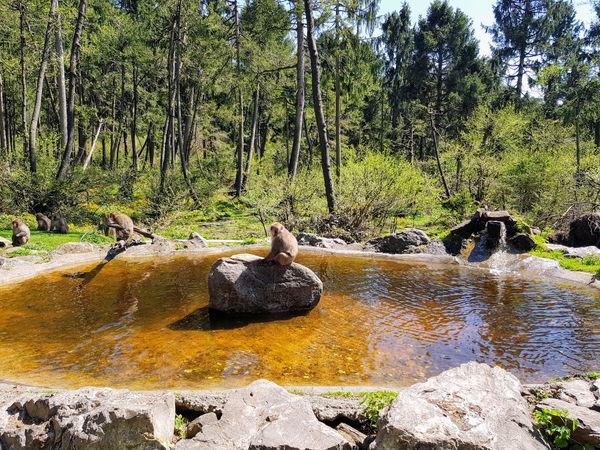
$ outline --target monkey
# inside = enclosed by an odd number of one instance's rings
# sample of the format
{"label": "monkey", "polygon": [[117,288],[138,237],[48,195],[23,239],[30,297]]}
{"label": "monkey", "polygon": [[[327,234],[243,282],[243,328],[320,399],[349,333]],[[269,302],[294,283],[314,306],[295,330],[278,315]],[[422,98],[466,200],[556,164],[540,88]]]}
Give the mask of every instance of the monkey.
{"label": "monkey", "polygon": [[298,244],[296,238],[282,224],[275,222],[270,227],[272,237],[271,240],[271,249],[268,255],[263,260],[267,262],[274,262],[280,265],[285,266],[292,264],[298,253]]}
{"label": "monkey", "polygon": [[35,216],[38,224],[38,226],[37,230],[40,231],[50,231],[51,229],[51,221],[48,217],[43,214],[37,212]]}
{"label": "monkey", "polygon": [[19,219],[14,219],[12,222],[12,228],[13,232],[12,237],[12,242],[13,246],[18,246],[26,244],[30,238],[30,230],[28,226]]}
{"label": "monkey", "polygon": [[57,215],[53,215],[52,217],[50,231],[51,231],[62,234],[67,234],[68,232],[68,226],[66,220],[61,216]]}
{"label": "monkey", "polygon": [[132,219],[128,215],[118,212],[111,212],[108,219],[109,227],[115,228],[117,242],[123,241],[123,245],[133,236],[134,230],[134,225]]}

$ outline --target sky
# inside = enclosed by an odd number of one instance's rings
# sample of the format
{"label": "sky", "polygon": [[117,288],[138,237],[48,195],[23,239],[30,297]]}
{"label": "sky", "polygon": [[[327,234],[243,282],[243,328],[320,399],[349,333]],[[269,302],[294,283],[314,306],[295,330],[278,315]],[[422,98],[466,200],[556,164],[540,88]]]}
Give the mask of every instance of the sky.
{"label": "sky", "polygon": [[[494,0],[449,0],[450,5],[461,10],[471,17],[475,34],[480,42],[480,52],[484,55],[490,55],[490,48],[491,38],[484,30],[482,25],[491,25],[494,21],[493,10]],[[578,19],[589,26],[591,19],[595,16],[592,6],[592,0],[574,0],[573,2],[577,12]],[[413,23],[417,21],[419,16],[425,16],[431,0],[407,0],[411,10],[411,14]],[[379,14],[384,15],[400,8],[402,4],[402,0],[381,0]]]}

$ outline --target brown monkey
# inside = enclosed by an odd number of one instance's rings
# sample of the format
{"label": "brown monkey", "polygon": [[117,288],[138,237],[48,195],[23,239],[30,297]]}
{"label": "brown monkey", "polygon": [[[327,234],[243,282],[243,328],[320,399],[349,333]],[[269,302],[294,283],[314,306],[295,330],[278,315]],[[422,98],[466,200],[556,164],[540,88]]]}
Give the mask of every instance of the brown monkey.
{"label": "brown monkey", "polygon": [[12,222],[12,228],[13,232],[12,237],[12,244],[15,246],[24,245],[29,241],[30,237],[30,230],[28,226],[19,219],[14,219]]}
{"label": "brown monkey", "polygon": [[39,213],[38,212],[35,216],[38,224],[37,230],[40,231],[50,231],[51,229],[51,221],[48,217],[43,214]]}
{"label": "brown monkey", "polygon": [[117,241],[127,241],[133,236],[134,230],[134,225],[132,219],[128,215],[118,212],[111,212],[109,216],[109,226],[112,225],[116,232],[116,237]]}
{"label": "brown monkey", "polygon": [[52,216],[50,231],[57,232],[55,233],[67,234],[68,232],[68,226],[66,221],[64,217],[57,215]]}
{"label": "brown monkey", "polygon": [[281,265],[291,265],[298,253],[298,244],[296,238],[281,223],[276,222],[271,225],[270,229],[272,237],[271,240],[271,250],[268,255],[263,259],[266,261],[273,261]]}

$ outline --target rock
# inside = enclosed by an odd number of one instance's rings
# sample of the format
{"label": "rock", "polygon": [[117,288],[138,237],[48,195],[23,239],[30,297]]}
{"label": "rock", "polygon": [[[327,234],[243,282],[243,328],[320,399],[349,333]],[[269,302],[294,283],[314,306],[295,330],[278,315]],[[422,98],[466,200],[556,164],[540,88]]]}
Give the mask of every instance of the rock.
{"label": "rock", "polygon": [[184,244],[185,247],[187,245],[190,246],[185,248],[207,248],[208,244],[207,240],[203,238],[200,234],[196,232],[192,232],[188,238],[188,242],[187,240]]}
{"label": "rock", "polygon": [[448,253],[444,242],[438,239],[433,239],[424,247],[423,253],[435,255],[447,255]]}
{"label": "rock", "polygon": [[342,422],[335,428],[340,434],[343,437],[349,442],[353,444],[353,448],[361,450],[369,448],[365,444],[368,438],[368,436],[347,424]]}
{"label": "rock", "polygon": [[180,393],[175,397],[177,411],[185,411],[203,414],[214,412],[219,415],[222,413],[222,409],[227,401],[227,391],[185,391]]}
{"label": "rock", "polygon": [[600,247],[600,214],[596,213],[592,213],[588,214],[585,214],[573,220],[569,226],[569,238],[570,244],[574,247],[580,247],[593,246]]}
{"label": "rock", "polygon": [[366,249],[377,252],[394,254],[415,253],[422,253],[423,249],[420,247],[427,245],[430,241],[430,240],[426,233],[421,230],[412,228],[408,228],[392,235],[384,236],[369,240],[366,244]]}
{"label": "rock", "polygon": [[570,245],[569,240],[569,236],[568,232],[567,232],[559,230],[549,234],[547,237],[548,241],[552,244],[556,244],[566,246]]}
{"label": "rock", "polygon": [[590,389],[596,398],[600,399],[600,379],[594,379],[596,380],[592,381]]}
{"label": "rock", "polygon": [[247,254],[241,254],[226,258],[221,258],[213,264],[209,276],[208,283],[210,299],[209,308],[214,311],[230,314],[248,314],[299,313],[309,311],[318,304],[323,290],[322,282],[310,269],[297,263],[287,266],[266,263],[259,257]]}
{"label": "rock", "polygon": [[92,253],[97,251],[97,247],[90,243],[82,242],[69,242],[60,245],[50,253],[54,256],[59,255],[71,254],[75,254]]}
{"label": "rock", "polygon": [[187,425],[186,430],[185,437],[189,439],[195,437],[198,433],[202,432],[203,427],[207,425],[216,423],[218,420],[216,413],[211,412],[200,416],[192,421]]}
{"label": "rock", "polygon": [[351,449],[351,444],[336,431],[317,420],[308,402],[300,396],[293,395],[275,384],[265,380],[259,380],[246,387],[235,391],[229,397],[220,419],[216,422],[205,424],[200,432],[192,439],[181,440],[175,445],[175,450],[216,450],[249,449],[253,450],[322,449]]}
{"label": "rock", "polygon": [[46,395],[33,392],[22,394],[20,399],[12,403],[3,413],[7,415],[0,423],[4,422],[4,426],[0,430],[0,446],[12,449],[47,448],[58,449],[166,449],[173,438],[175,408],[174,397],[169,394],[133,393],[125,390],[97,389],[89,388],[75,391],[67,391]]}
{"label": "rock", "polygon": [[578,258],[582,259],[587,256],[600,256],[600,248],[594,246],[580,247],[569,247],[564,245],[556,244],[546,244],[546,249],[552,251],[559,251],[569,257]]}
{"label": "rock", "polygon": [[579,406],[588,408],[592,408],[596,402],[596,398],[591,389],[592,387],[588,381],[581,379],[576,379],[563,382],[561,384],[562,391],[560,395],[560,399],[566,401],[577,404]]}
{"label": "rock", "polygon": [[523,252],[527,252],[533,250],[537,245],[533,238],[529,235],[525,233],[517,233],[513,237],[509,239],[508,243],[514,248],[519,251]]}
{"label": "rock", "polygon": [[311,404],[312,409],[318,420],[328,423],[338,423],[344,421],[352,423],[357,423],[364,422],[366,419],[361,402],[361,397],[326,397],[313,395],[303,397]]}
{"label": "rock", "polygon": [[521,395],[522,386],[515,376],[498,367],[493,368],[485,364],[471,362],[449,370],[422,383],[417,384],[401,391],[395,401],[379,420],[379,428],[374,445],[375,449],[432,450],[437,449],[476,450],[531,450],[548,448],[536,438],[536,432],[530,417],[527,403]]}
{"label": "rock", "polygon": [[0,248],[3,248],[8,247],[12,245],[12,242],[6,238],[0,237]]}
{"label": "rock", "polygon": [[572,439],[578,443],[583,445],[588,444],[594,446],[600,446],[600,414],[599,412],[558,399],[549,398],[541,401],[535,408],[540,410],[544,408],[561,411],[566,411],[568,414],[567,423],[570,424],[572,423],[570,419],[577,418],[578,426],[572,434]]}
{"label": "rock", "polygon": [[452,228],[450,232],[451,235],[459,236],[464,239],[470,238],[473,234],[478,233],[486,229],[486,224],[491,221],[505,223],[507,237],[513,237],[519,230],[516,220],[506,211],[490,211],[479,209],[467,220]]}
{"label": "rock", "polygon": [[487,237],[486,244],[491,248],[496,248],[499,244],[506,236],[506,226],[502,221],[487,221],[486,226]]}
{"label": "rock", "polygon": [[343,240],[338,238],[329,238],[318,236],[314,234],[308,233],[298,233],[296,236],[299,245],[303,245],[321,248],[331,249],[342,248],[346,247],[347,243]]}

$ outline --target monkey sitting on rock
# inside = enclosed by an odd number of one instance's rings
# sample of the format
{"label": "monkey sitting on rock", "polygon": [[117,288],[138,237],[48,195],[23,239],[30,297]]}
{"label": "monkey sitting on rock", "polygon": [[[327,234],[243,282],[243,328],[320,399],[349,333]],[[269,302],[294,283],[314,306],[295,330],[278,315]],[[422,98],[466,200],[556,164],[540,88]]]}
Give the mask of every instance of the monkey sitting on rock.
{"label": "monkey sitting on rock", "polygon": [[118,245],[122,247],[125,246],[132,237],[134,233],[134,225],[132,219],[127,215],[123,213],[117,212],[111,212],[109,216],[108,223],[108,227],[114,229]]}
{"label": "monkey sitting on rock", "polygon": [[30,230],[28,226],[23,222],[19,219],[14,219],[12,222],[12,228],[13,232],[12,237],[12,242],[13,246],[18,246],[26,244],[30,238]]}
{"label": "monkey sitting on rock", "polygon": [[298,253],[298,244],[296,239],[293,234],[284,227],[281,223],[276,222],[271,225],[270,230],[272,236],[271,241],[271,250],[268,255],[264,258],[264,262],[272,262],[284,266],[291,265]]}

